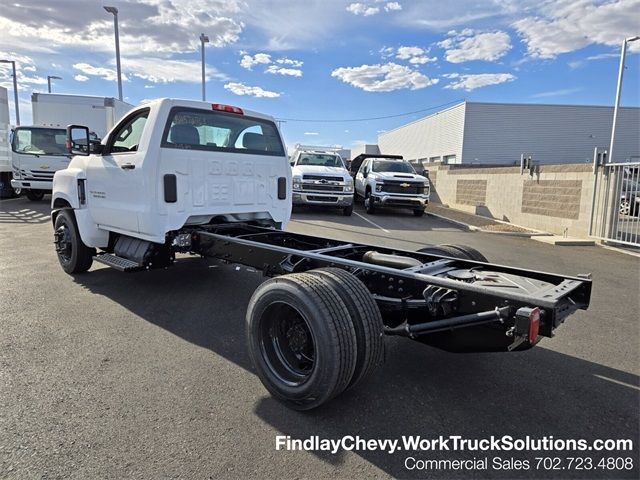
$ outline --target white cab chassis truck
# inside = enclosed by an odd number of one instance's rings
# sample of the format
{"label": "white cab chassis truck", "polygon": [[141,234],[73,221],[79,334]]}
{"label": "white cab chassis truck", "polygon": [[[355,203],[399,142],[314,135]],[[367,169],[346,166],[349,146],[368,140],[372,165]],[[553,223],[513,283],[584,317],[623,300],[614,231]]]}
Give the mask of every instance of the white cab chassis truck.
{"label": "white cab chassis truck", "polygon": [[55,171],[66,168],[71,158],[65,146],[66,127],[71,124],[88,125],[93,139],[101,138],[134,106],[110,97],[37,93],[32,93],[32,104],[33,126],[19,126],[13,131],[11,148],[12,164],[12,177],[11,184],[17,192],[23,192],[31,201],[40,201],[52,188],[52,181]]}
{"label": "white cab chassis truck", "polygon": [[163,99],[135,108],[99,143],[90,140],[88,127],[69,125],[66,139],[74,156],[67,168],[56,172],[53,183],[52,216],[56,254],[63,269],[72,276],[88,271],[95,259],[125,273],[169,268],[180,254],[194,254],[254,267],[269,277],[253,294],[246,312],[246,335],[249,352],[260,380],[275,397],[293,409],[314,409],[364,380],[382,361],[385,335],[399,335],[452,352],[525,351],[552,334],[572,312],[589,307],[592,281],[586,276],[569,277],[492,264],[477,250],[463,245],[427,246],[416,252],[285,232],[292,206],[291,171],[279,131],[272,117],[226,105],[181,100]]}
{"label": "white cab chassis truck", "polygon": [[340,208],[345,216],[350,216],[353,210],[354,194],[353,179],[346,167],[341,157],[337,152],[341,149],[327,147],[304,145],[297,144],[291,156],[293,191],[293,206],[319,206],[327,208]]}

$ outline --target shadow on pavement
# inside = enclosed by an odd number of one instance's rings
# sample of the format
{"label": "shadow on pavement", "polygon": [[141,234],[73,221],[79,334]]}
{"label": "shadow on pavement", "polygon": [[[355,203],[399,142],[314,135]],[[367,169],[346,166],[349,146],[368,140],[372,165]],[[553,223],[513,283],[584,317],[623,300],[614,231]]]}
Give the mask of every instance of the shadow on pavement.
{"label": "shadow on pavement", "polygon": [[[539,347],[528,352],[508,354],[449,354],[403,339],[390,339],[387,343],[387,362],[369,381],[317,410],[304,413],[289,410],[270,397],[257,401],[254,413],[281,433],[301,440],[313,435],[335,439],[347,435],[359,435],[367,439],[400,439],[403,434],[434,438],[443,435],[459,435],[471,439],[510,435],[516,438],[551,436],[564,439],[629,438],[634,440],[635,452],[610,452],[610,455],[636,458],[635,471],[604,473],[608,476],[638,478],[637,459],[639,378],[635,375]],[[126,275],[110,269],[99,269],[77,277],[75,281],[95,294],[106,296],[140,317],[194,344],[208,349],[252,373],[244,338],[244,318],[246,306],[253,291],[262,280],[262,275],[212,261],[193,258],[180,260],[172,269]],[[454,472],[407,471],[404,467],[405,452],[360,451],[355,453],[393,477],[450,477]],[[416,457],[430,459],[489,457],[497,456],[533,459],[537,456],[609,456],[598,452],[421,452]],[[530,470],[523,472],[476,472],[474,476],[521,477],[547,477],[556,473],[562,477],[603,477],[603,471],[555,472]],[[335,454],[316,452],[318,457],[332,464],[341,464],[350,453],[342,452]],[[570,318],[562,328],[579,328],[579,319]],[[474,472],[458,472],[457,476],[470,475]]]}
{"label": "shadow on pavement", "polygon": [[24,197],[20,197],[12,199],[4,199],[0,200],[0,224],[25,224],[23,223],[38,224],[45,223],[50,221],[50,198],[47,195],[42,201],[31,201]]}

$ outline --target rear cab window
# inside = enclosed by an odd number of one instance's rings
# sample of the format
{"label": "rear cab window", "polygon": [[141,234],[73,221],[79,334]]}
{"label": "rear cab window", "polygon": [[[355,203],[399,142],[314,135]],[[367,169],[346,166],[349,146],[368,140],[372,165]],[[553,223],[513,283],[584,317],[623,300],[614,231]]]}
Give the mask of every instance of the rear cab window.
{"label": "rear cab window", "polygon": [[263,155],[284,156],[285,151],[276,126],[272,121],[238,114],[181,107],[175,107],[171,109],[163,135],[161,147],[169,148]]}

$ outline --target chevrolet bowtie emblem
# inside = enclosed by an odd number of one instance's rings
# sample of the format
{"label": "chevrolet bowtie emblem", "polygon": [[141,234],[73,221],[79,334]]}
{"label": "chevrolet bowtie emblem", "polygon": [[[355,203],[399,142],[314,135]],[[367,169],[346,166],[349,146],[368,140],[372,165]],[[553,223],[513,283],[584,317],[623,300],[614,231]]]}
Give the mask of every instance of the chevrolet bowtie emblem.
{"label": "chevrolet bowtie emblem", "polygon": [[38,168],[43,169],[48,169],[50,168],[49,165],[40,165],[40,167]]}
{"label": "chevrolet bowtie emblem", "polygon": [[401,187],[406,188],[410,187],[410,183],[401,183],[400,185]]}

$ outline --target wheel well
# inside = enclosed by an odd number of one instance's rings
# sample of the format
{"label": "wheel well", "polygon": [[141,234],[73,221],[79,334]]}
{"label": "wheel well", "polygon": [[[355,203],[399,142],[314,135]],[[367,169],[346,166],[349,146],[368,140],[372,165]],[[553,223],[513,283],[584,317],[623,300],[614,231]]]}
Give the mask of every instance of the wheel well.
{"label": "wheel well", "polygon": [[68,208],[72,208],[72,206],[65,200],[61,198],[56,198],[54,201],[51,214],[51,219],[53,224],[55,225],[55,222],[58,215],[61,209]]}
{"label": "wheel well", "polygon": [[367,185],[365,191],[366,192],[371,192],[371,190],[372,190],[370,185]]}
{"label": "wheel well", "polygon": [[61,198],[57,198],[54,200],[53,207],[54,209],[69,208],[71,208],[71,205],[65,200]]}

